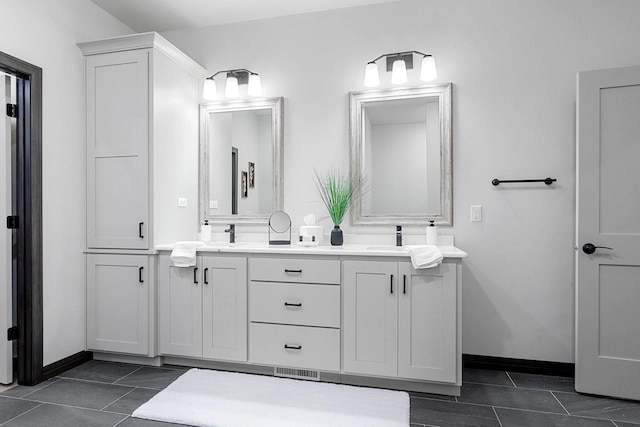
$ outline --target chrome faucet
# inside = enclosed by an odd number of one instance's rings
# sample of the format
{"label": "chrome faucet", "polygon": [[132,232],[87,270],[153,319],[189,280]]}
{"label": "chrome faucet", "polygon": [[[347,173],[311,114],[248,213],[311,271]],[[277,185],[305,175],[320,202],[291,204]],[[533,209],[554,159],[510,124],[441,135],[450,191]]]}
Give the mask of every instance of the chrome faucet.
{"label": "chrome faucet", "polygon": [[402,245],[402,227],[401,225],[397,225],[396,228],[396,246],[401,247]]}
{"label": "chrome faucet", "polygon": [[228,229],[223,230],[228,233],[230,233],[230,243],[235,243],[235,224],[230,224]]}

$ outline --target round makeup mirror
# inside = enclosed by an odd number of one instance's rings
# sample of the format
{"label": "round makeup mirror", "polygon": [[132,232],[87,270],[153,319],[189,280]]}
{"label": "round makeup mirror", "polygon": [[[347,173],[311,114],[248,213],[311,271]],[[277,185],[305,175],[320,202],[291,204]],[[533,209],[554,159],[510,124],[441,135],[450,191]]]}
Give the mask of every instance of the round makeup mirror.
{"label": "round makeup mirror", "polygon": [[275,211],[269,218],[269,245],[286,245],[291,244],[291,218],[285,211]]}

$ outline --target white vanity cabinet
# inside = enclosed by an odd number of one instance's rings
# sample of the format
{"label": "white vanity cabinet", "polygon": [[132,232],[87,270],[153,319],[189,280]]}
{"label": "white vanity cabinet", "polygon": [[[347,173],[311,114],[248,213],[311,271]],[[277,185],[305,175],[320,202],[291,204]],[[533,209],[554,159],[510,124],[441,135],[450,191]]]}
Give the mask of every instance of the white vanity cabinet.
{"label": "white vanity cabinet", "polygon": [[[87,247],[93,249],[151,249],[155,242],[169,242],[181,240],[181,236],[195,234],[197,222],[197,193],[198,181],[197,168],[192,167],[198,162],[198,131],[200,80],[205,74],[204,69],[156,33],[144,33],[79,44],[85,57],[87,166]],[[191,199],[187,208],[178,208],[176,202],[179,197]]]}
{"label": "white vanity cabinet", "polygon": [[250,258],[249,361],[254,363],[316,370],[333,371],[340,371],[340,301],[341,261],[336,259],[269,258],[254,257]]}
{"label": "white vanity cabinet", "polygon": [[193,267],[174,267],[168,254],[160,256],[159,275],[159,353],[163,355],[192,357],[241,362],[247,360],[247,262],[245,257],[230,257],[215,255],[205,255],[197,257],[197,265]]}
{"label": "white vanity cabinet", "polygon": [[151,331],[150,326],[153,310],[150,303],[153,293],[153,261],[145,255],[87,254],[87,349],[97,351],[116,352],[145,355],[150,353]]}
{"label": "white vanity cabinet", "polygon": [[458,328],[459,284],[457,277],[457,263],[444,263],[434,269],[414,270],[409,262],[372,261],[344,260],[343,265],[343,372],[348,373],[415,379],[446,383],[459,383],[459,356]]}

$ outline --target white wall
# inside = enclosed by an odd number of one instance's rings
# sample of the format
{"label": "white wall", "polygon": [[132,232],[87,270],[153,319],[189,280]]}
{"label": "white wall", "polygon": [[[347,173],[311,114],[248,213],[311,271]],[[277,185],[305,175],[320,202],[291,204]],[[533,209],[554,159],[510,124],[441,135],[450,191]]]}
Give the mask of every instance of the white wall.
{"label": "white wall", "polygon": [[[453,124],[454,226],[441,232],[455,234],[457,245],[471,255],[464,263],[463,316],[463,352],[473,354],[567,362],[573,361],[574,236],[575,160],[574,109],[576,72],[583,70],[640,64],[640,3],[636,0],[408,0],[399,2],[207,28],[168,32],[163,35],[211,71],[242,67],[261,73],[265,96],[285,96],[285,210],[291,214],[296,230],[306,213],[313,212],[319,217],[326,216],[311,187],[311,170],[348,165],[348,91],[364,89],[362,81],[366,63],[381,54],[414,49],[435,55],[440,82],[453,82]],[[548,176],[559,179],[555,186],[491,186],[491,178],[542,178]],[[347,243],[368,232],[384,234],[379,240],[393,244],[393,227],[361,228],[345,226]],[[469,205],[483,205],[484,222],[469,223]],[[425,229],[405,227],[405,233],[423,239]]]}
{"label": "white wall", "polygon": [[43,222],[44,364],[47,365],[85,349],[85,275],[83,251],[85,247],[85,202],[84,69],[83,56],[75,43],[130,33],[131,30],[87,0],[3,0],[0,4],[1,23],[0,28],[0,50],[42,68],[43,72]]}

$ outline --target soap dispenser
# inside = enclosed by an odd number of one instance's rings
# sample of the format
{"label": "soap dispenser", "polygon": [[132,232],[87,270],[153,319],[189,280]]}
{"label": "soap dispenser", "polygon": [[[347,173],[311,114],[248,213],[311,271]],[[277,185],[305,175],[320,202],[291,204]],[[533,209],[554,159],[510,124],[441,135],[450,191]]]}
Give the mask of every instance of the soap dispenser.
{"label": "soap dispenser", "polygon": [[437,245],[438,239],[438,228],[435,224],[433,220],[429,220],[430,224],[427,228],[426,233],[426,244],[429,245]]}
{"label": "soap dispenser", "polygon": [[211,241],[212,233],[211,229],[211,225],[209,225],[208,220],[204,219],[204,223],[201,227],[200,239],[201,241],[206,243]]}

